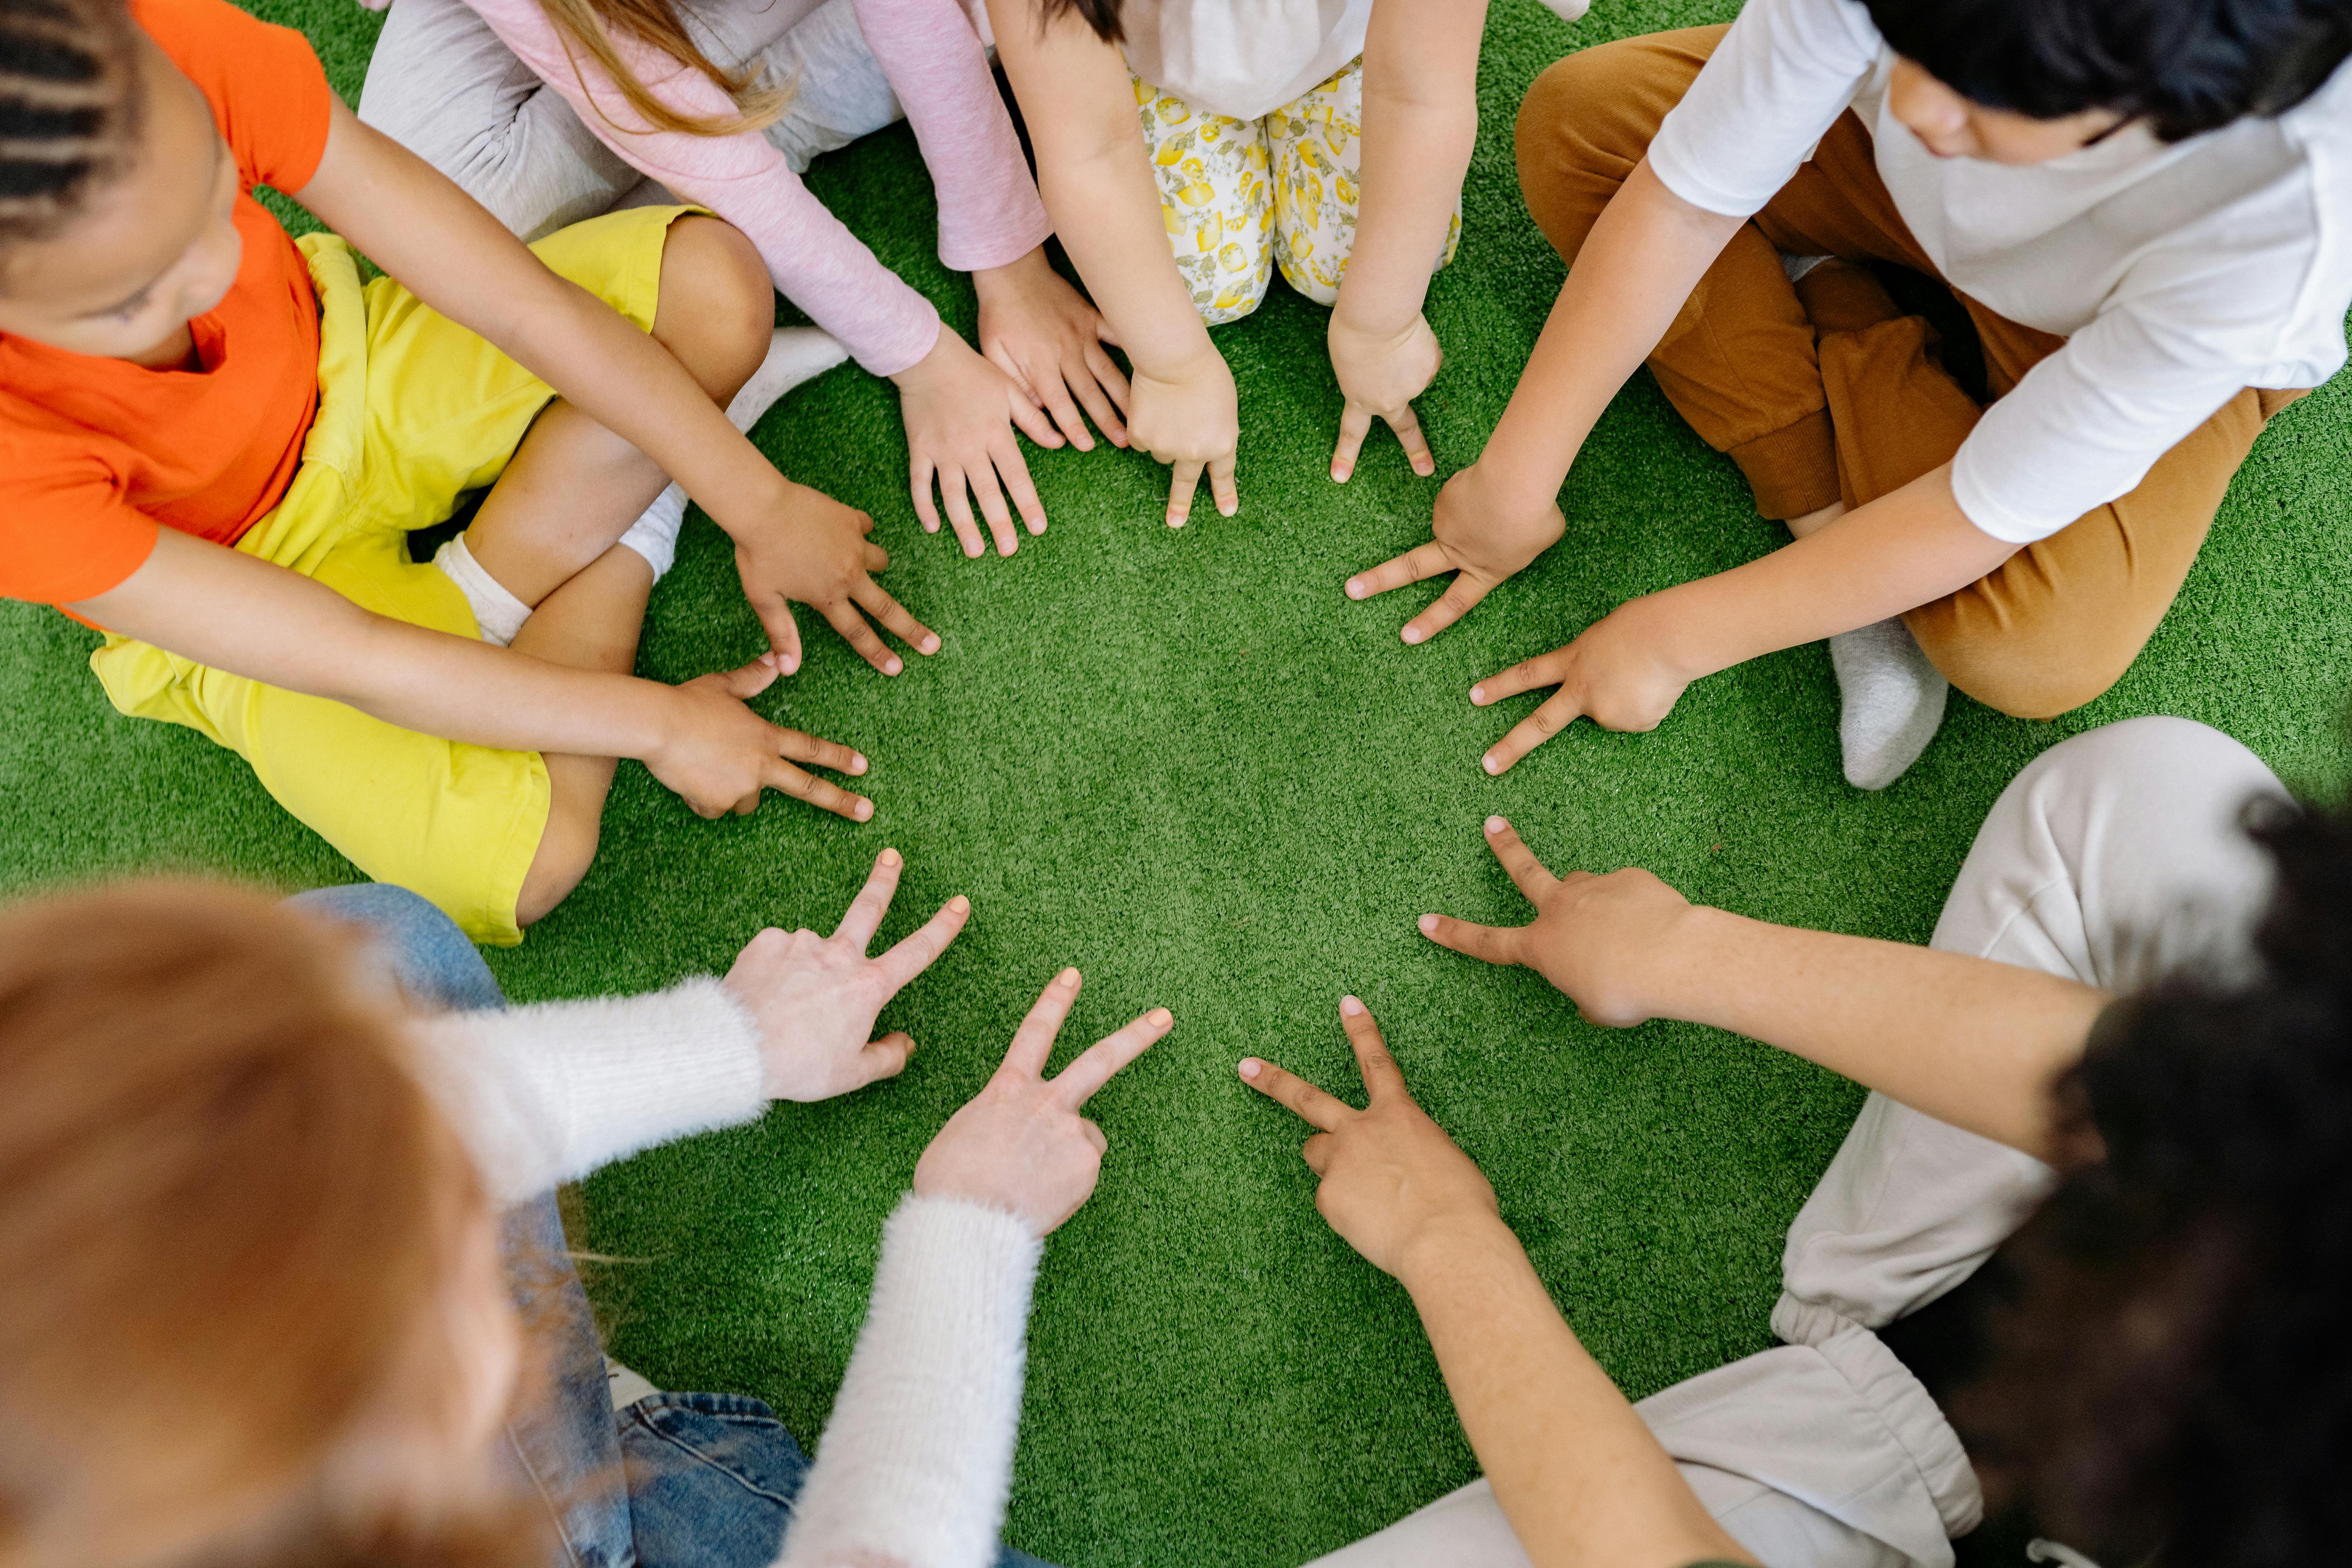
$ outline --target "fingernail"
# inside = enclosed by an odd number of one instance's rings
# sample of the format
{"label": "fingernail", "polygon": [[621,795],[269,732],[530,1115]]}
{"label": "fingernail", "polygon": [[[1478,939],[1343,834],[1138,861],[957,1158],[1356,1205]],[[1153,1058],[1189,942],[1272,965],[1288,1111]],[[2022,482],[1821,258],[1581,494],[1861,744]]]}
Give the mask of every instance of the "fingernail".
{"label": "fingernail", "polygon": [[1040,535],[1046,531],[1047,521],[1044,517],[1027,520],[1026,524],[1031,535]]}
{"label": "fingernail", "polygon": [[1330,477],[1336,482],[1346,483],[1351,471],[1335,465],[1330,471]]}
{"label": "fingernail", "polygon": [[1172,1014],[1166,1007],[1156,1007],[1147,1014],[1146,1021],[1150,1026],[1163,1028],[1172,1026]]}
{"label": "fingernail", "polygon": [[983,547],[976,542],[965,546],[965,552],[968,558],[977,559],[983,553]]}
{"label": "fingernail", "polygon": [[1364,595],[1364,585],[1360,579],[1350,579],[1345,585],[1345,594],[1352,599],[1361,599]]}
{"label": "fingernail", "polygon": [[927,636],[919,646],[920,651],[926,655],[936,654],[942,645],[939,637],[935,634]]}
{"label": "fingernail", "polygon": [[854,755],[850,771],[854,775],[862,774],[867,771],[869,762],[864,755]]}
{"label": "fingernail", "polygon": [[1255,1080],[1260,1074],[1264,1065],[1256,1058],[1242,1058],[1238,1066],[1240,1076],[1246,1079]]}
{"label": "fingernail", "polygon": [[1501,770],[1499,761],[1492,753],[1482,758],[1481,767],[1489,774],[1498,774]]}
{"label": "fingernail", "polygon": [[767,667],[773,668],[778,662],[776,655],[772,649],[761,655],[759,662]]}
{"label": "fingernail", "polygon": [[1238,500],[1229,506],[1220,503],[1217,509],[1222,516],[1230,518],[1238,514]]}
{"label": "fingernail", "polygon": [[1342,996],[1339,1005],[1341,1013],[1346,1016],[1352,1016],[1361,1015],[1365,1010],[1361,1002],[1351,994]]}
{"label": "fingernail", "polygon": [[781,657],[781,667],[783,673],[789,675],[796,672],[799,665],[798,658],[788,654]]}
{"label": "fingernail", "polygon": [[1471,700],[1475,704],[1485,704],[1486,698],[1484,687],[1481,685],[1473,687],[1470,693]]}
{"label": "fingernail", "polygon": [[949,910],[960,915],[968,913],[971,906],[968,897],[959,894],[950,900],[948,905]]}
{"label": "fingernail", "polygon": [[1408,645],[1416,645],[1423,641],[1425,635],[1419,626],[1408,625],[1401,633],[1402,641]]}
{"label": "fingernail", "polygon": [[1438,924],[1439,917],[1433,913],[1425,913],[1420,917],[1417,923],[1420,930],[1425,934],[1433,933]]}
{"label": "fingernail", "polygon": [[927,522],[922,525],[925,532],[936,534],[939,531],[939,525],[935,522]]}
{"label": "fingernail", "polygon": [[861,799],[856,808],[856,820],[863,822],[870,819],[875,809],[872,801]]}
{"label": "fingernail", "polygon": [[1184,526],[1187,519],[1181,516],[1171,516],[1167,521],[1167,526],[1172,529],[1180,529]]}
{"label": "fingernail", "polygon": [[904,662],[894,655],[887,660],[884,668],[886,674],[895,676],[902,672]]}
{"label": "fingernail", "polygon": [[1488,835],[1497,834],[1507,829],[1509,825],[1503,816],[1496,815],[1488,816],[1485,823],[1485,830]]}
{"label": "fingernail", "polygon": [[1080,978],[1080,971],[1074,966],[1064,969],[1055,978],[1055,984],[1066,987],[1076,984]]}
{"label": "fingernail", "polygon": [[895,868],[901,863],[901,856],[894,847],[885,847],[877,858],[877,864],[883,867]]}

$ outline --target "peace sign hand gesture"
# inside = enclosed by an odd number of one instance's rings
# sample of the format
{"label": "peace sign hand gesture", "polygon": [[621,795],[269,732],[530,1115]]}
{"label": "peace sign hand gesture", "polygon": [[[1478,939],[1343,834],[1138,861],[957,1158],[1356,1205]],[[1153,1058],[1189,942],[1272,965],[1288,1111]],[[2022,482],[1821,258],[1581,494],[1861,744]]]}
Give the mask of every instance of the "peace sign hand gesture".
{"label": "peace sign hand gesture", "polygon": [[1557,878],[1538,859],[1502,816],[1490,816],[1484,825],[1489,847],[1538,912],[1535,921],[1524,927],[1488,927],[1433,913],[1420,917],[1420,931],[1438,944],[1497,965],[1523,964],[1538,971],[1577,1004],[1586,1021],[1607,1027],[1631,1026],[1670,1011],[1666,1004],[1693,921],[1707,914],[1649,871],[1633,868],[1601,875],[1579,870]]}
{"label": "peace sign hand gesture", "polygon": [[1003,1062],[980,1094],[952,1115],[918,1163],[912,1187],[918,1195],[959,1198],[1012,1213],[1026,1221],[1040,1238],[1059,1227],[1091,1196],[1108,1142],[1097,1125],[1079,1113],[1085,1102],[1118,1072],[1171,1030],[1173,1017],[1165,1007],[1153,1009],[1093,1046],[1051,1080],[1042,1077],[1058,1033],[1083,984],[1079,971],[1069,967],[1050,982],[1016,1032]]}
{"label": "peace sign hand gesture", "polygon": [[1342,1024],[1356,1055],[1370,1102],[1360,1111],[1293,1074],[1253,1057],[1238,1064],[1244,1081],[1286,1106],[1319,1131],[1303,1145],[1305,1162],[1320,1179],[1316,1207],[1339,1236],[1377,1268],[1402,1279],[1418,1240],[1497,1219],[1500,1212],[1492,1188],[1477,1167],[1412,1100],[1373,1019],[1357,998],[1346,995],[1340,1002]]}

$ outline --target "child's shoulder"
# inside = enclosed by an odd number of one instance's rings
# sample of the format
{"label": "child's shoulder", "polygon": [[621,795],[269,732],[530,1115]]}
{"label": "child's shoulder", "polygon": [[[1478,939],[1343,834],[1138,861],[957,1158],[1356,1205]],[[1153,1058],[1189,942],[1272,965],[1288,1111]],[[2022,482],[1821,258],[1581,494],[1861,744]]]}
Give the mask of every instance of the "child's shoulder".
{"label": "child's shoulder", "polygon": [[132,18],[209,101],[216,123],[238,160],[247,184],[265,183],[290,191],[305,183],[323,153],[333,94],[315,50],[301,31],[263,21],[226,0],[130,0]]}

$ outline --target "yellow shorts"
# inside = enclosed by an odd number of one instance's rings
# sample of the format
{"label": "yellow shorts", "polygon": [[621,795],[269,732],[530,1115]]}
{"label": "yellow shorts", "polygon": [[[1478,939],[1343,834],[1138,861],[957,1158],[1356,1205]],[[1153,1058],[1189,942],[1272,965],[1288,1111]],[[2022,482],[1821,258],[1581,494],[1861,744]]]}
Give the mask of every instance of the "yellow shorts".
{"label": "yellow shorts", "polygon": [[[352,255],[341,238],[318,234],[301,240],[320,303],[320,405],[296,476],[284,498],[235,547],[324,584],[370,611],[410,624],[473,638],[479,633],[463,594],[438,568],[409,560],[406,534],[446,521],[463,493],[493,484],[554,391],[478,335],[432,310],[389,277],[362,284]],[[516,901],[547,823],[551,792],[541,755],[463,744],[398,728],[352,708],[194,664],[142,642],[110,636],[90,665],[122,713],[184,724],[243,756],[272,796],[373,879],[409,888],[437,904],[479,942],[518,943]],[[530,247],[552,270],[600,297],[644,331],[653,324],[668,226],[690,208],[649,206],[593,218],[550,236]]]}

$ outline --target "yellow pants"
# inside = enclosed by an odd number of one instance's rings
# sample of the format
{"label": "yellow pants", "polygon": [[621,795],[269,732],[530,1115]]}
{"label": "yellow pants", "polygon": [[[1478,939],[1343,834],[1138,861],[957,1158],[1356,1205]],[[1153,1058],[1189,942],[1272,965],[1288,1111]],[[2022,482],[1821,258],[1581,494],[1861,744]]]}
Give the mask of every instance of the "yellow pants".
{"label": "yellow pants", "polygon": [[[351,250],[335,237],[311,236],[300,240],[321,306],[320,403],[297,475],[284,498],[235,548],[324,584],[372,613],[468,638],[479,634],[464,595],[438,568],[409,560],[406,534],[446,521],[462,494],[495,482],[537,416],[555,395],[551,388],[476,334],[432,310],[389,277],[362,284]],[[338,702],[284,690],[188,661],[142,642],[110,636],[89,662],[122,713],[184,724],[242,755],[274,798],[374,879],[407,887],[434,901],[479,942],[518,943],[517,899],[548,820],[551,787],[541,755],[464,744],[399,728]],[[551,269],[600,297],[644,331],[653,324],[668,226],[688,208],[639,208],[592,219],[551,236],[531,247]]]}
{"label": "yellow pants", "polygon": [[[1276,264],[1294,289],[1328,307],[1336,303],[1358,225],[1363,69],[1360,57],[1332,77],[1257,121],[1245,121],[1203,110],[1135,78],[1139,113],[1160,191],[1163,219],[1178,265],[1197,310],[1210,326],[1245,317],[1260,304]],[[1461,212],[1459,193],[1434,271],[1451,262],[1459,245]]]}

